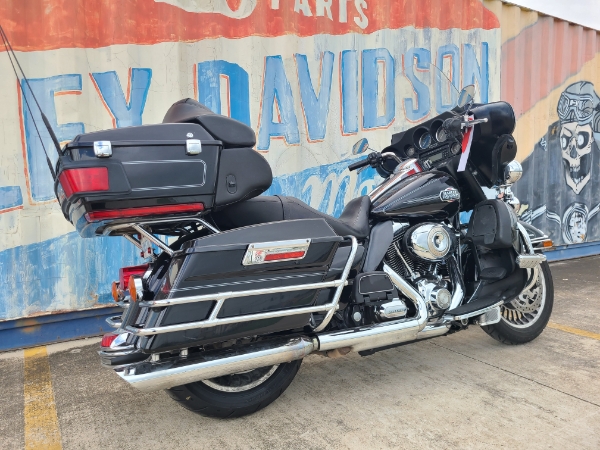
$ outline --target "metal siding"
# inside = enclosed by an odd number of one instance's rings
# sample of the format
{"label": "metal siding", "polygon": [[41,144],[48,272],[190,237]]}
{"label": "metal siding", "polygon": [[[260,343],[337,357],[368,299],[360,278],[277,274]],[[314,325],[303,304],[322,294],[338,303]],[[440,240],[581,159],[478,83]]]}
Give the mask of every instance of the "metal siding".
{"label": "metal siding", "polygon": [[[351,155],[352,144],[362,137],[368,138],[372,148],[381,149],[389,143],[390,135],[436,114],[436,90],[427,73],[416,74],[425,84],[414,88],[406,74],[407,58],[418,55],[435,59],[444,51],[458,55],[458,86],[477,79],[480,97],[492,101],[504,99],[514,104],[519,116],[517,131],[520,158],[536,159],[533,148],[556,118],[556,93],[577,79],[598,80],[598,33],[490,0],[332,0],[205,0],[193,2],[181,0],[0,0],[0,19],[41,102],[63,142],[84,131],[159,122],[170,105],[183,97],[193,97],[252,126],[258,135],[258,149],[271,163],[276,178],[269,192],[293,195],[322,210],[337,215],[351,198],[366,193],[376,182],[374,172],[348,173],[347,164],[362,156]],[[0,185],[0,320],[87,308],[110,303],[110,284],[121,266],[139,263],[134,246],[119,238],[81,239],[64,219],[49,188],[50,179],[33,124],[23,102],[28,89],[13,79],[8,59],[3,51],[0,55],[0,71],[5,81],[0,89],[2,136]],[[518,188],[524,204],[532,191],[543,190],[536,182],[522,181]],[[535,173],[548,174],[534,165]],[[331,3],[331,19],[325,7]],[[387,78],[377,71],[385,67]]]}

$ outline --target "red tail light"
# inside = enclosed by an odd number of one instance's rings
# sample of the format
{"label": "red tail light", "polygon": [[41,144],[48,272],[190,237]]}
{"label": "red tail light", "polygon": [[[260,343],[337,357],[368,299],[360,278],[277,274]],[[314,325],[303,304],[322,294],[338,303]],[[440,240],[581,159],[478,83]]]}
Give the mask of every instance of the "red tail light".
{"label": "red tail light", "polygon": [[109,333],[104,335],[103,336],[101,342],[101,347],[110,347],[110,346],[117,337],[118,336],[117,334]]}
{"label": "red tail light", "polygon": [[145,273],[149,266],[150,265],[147,264],[143,265],[124,267],[119,270],[119,282],[122,289],[126,289],[128,285],[130,276],[134,275],[141,276]]}
{"label": "red tail light", "polygon": [[296,251],[292,252],[276,253],[267,254],[264,259],[264,261],[269,261],[286,260],[291,259],[302,258],[304,257],[306,252],[304,251]]}
{"label": "red tail light", "polygon": [[194,213],[204,211],[204,203],[192,203],[190,204],[166,205],[147,207],[142,207],[128,208],[115,210],[95,211],[87,213],[85,216],[88,222],[100,221],[102,220],[135,217],[158,215],[162,215],[182,213]]}
{"label": "red tail light", "polygon": [[65,170],[60,174],[59,179],[61,185],[67,198],[69,198],[76,193],[85,192],[90,192],[105,191],[109,190],[109,186],[108,169],[105,167],[96,167],[94,168],[87,168],[69,169]]}

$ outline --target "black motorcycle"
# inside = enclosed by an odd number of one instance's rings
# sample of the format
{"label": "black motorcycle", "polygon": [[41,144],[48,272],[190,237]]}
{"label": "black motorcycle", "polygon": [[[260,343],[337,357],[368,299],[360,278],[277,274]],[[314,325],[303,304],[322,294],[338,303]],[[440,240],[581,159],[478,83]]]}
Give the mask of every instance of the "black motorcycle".
{"label": "black motorcycle", "polygon": [[[518,220],[515,210],[519,203],[509,187],[520,178],[522,169],[516,160],[517,144],[511,135],[515,126],[515,114],[508,103],[474,104],[472,85],[461,91],[457,108],[393,136],[391,146],[350,165],[349,170],[372,166],[384,181],[368,195],[350,201],[338,219],[316,210],[294,197],[260,195],[272,184],[272,172],[266,160],[254,150],[255,134],[247,125],[216,114],[192,99],[181,100],[170,107],[162,124],[107,130],[80,135],[63,148],[54,169],[56,194],[64,214],[83,237],[123,236],[137,247],[148,264],[123,268],[112,288],[114,299],[125,312],[108,320],[116,330],[102,338],[100,354],[103,365],[113,368],[122,379],[142,391],[168,389],[169,395],[190,410],[209,416],[230,417],[252,413],[274,401],[289,386],[305,356],[314,353],[332,358],[355,351],[364,356],[399,345],[456,332],[476,323],[495,339],[508,344],[521,344],[535,339],[547,325],[553,305],[553,281],[543,251],[553,244],[542,232]],[[354,154],[369,149],[365,139],[356,144]],[[497,197],[488,200],[481,186],[494,189]]]}

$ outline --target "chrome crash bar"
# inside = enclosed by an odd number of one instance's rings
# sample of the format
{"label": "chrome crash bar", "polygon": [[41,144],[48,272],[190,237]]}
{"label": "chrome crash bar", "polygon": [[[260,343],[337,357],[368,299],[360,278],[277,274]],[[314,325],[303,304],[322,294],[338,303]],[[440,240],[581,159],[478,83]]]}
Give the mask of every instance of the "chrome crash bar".
{"label": "chrome crash bar", "polygon": [[[139,307],[161,307],[200,302],[217,301],[208,319],[199,321],[173,325],[144,328],[137,328],[130,325],[125,327],[124,330],[136,336],[149,336],[153,335],[193,329],[208,328],[223,325],[303,314],[319,312],[327,312],[321,324],[314,329],[315,333],[323,330],[330,321],[337,309],[343,288],[347,285],[347,281],[358,247],[357,239],[352,236],[346,236],[351,242],[351,250],[340,279],[331,281],[290,286],[238,291],[232,291],[170,299],[139,301]],[[303,290],[322,289],[325,288],[336,288],[333,300],[329,303],[322,305],[259,313],[223,318],[217,317],[226,299],[251,296],[272,294]]]}

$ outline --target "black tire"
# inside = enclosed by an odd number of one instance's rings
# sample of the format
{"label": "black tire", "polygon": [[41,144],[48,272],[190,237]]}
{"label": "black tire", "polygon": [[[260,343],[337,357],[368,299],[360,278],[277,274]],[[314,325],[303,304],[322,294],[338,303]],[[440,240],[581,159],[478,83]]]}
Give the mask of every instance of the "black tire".
{"label": "black tire", "polygon": [[554,297],[554,287],[550,267],[546,261],[541,264],[541,270],[540,274],[544,277],[545,289],[545,301],[537,319],[529,326],[521,328],[511,325],[511,323],[503,317],[498,323],[487,326],[481,326],[486,333],[499,342],[510,345],[516,345],[530,342],[540,335],[547,325],[552,312]]}
{"label": "black tire", "polygon": [[281,364],[267,380],[252,389],[240,392],[225,392],[214,389],[202,382],[196,382],[171,388],[167,390],[168,395],[189,410],[205,416],[223,418],[232,418],[251,414],[267,406],[274,401],[287,389],[299,370],[302,360],[297,360],[289,363]]}

